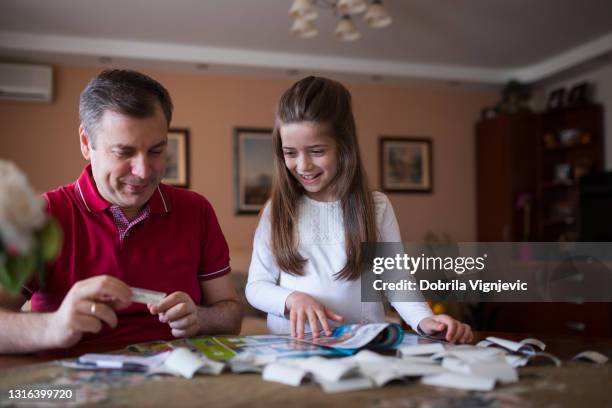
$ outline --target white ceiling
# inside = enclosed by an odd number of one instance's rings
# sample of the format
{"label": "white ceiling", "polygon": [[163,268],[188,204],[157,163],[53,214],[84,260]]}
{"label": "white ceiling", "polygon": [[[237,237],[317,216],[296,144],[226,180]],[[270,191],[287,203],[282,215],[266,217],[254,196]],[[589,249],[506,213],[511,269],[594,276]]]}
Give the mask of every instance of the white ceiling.
{"label": "white ceiling", "polygon": [[383,3],[394,19],[392,26],[381,29],[370,29],[360,21],[356,22],[363,35],[361,40],[351,43],[338,42],[332,35],[336,20],[331,10],[321,8],[317,22],[320,35],[310,40],[297,39],[288,34],[291,20],[287,13],[292,0],[0,0],[0,59],[40,62],[99,63],[99,57],[109,57],[112,63],[195,71],[197,66],[212,71],[278,73],[328,72],[371,78],[420,79],[500,84],[511,78],[536,82],[612,52],[612,0],[387,0]]}

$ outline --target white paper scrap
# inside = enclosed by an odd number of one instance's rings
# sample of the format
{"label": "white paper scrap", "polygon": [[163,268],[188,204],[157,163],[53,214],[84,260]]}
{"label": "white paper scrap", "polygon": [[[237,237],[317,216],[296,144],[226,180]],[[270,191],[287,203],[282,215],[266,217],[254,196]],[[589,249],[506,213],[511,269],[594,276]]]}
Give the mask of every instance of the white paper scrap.
{"label": "white paper scrap", "polygon": [[337,382],[342,378],[347,376],[357,371],[358,367],[357,363],[344,361],[344,359],[327,359],[319,357],[313,357],[311,358],[297,360],[299,367],[311,373],[317,381]]}
{"label": "white paper scrap", "polygon": [[296,366],[292,366],[279,363],[271,363],[264,368],[262,378],[266,381],[276,382],[293,386],[299,386],[302,382],[304,378],[308,373],[304,370]]}
{"label": "white paper scrap", "polygon": [[587,350],[589,351],[584,351],[574,356],[571,360],[583,360],[591,362],[598,364],[604,364],[610,361],[608,357],[596,351]]}
{"label": "white paper scrap", "polygon": [[192,352],[188,348],[181,347],[172,351],[164,363],[165,367],[174,372],[186,378],[192,378],[196,371],[203,367],[206,363],[200,356]]}
{"label": "white paper scrap", "polygon": [[203,355],[199,355],[200,359],[204,362],[204,365],[198,369],[198,373],[202,374],[213,375],[220,375],[223,371],[226,365],[222,362],[212,360]]}
{"label": "white paper scrap", "polygon": [[229,360],[229,364],[230,370],[234,373],[261,373],[263,370],[263,365],[257,364],[257,360],[256,355],[248,352],[244,352],[238,354]]}
{"label": "white paper scrap", "polygon": [[389,364],[372,363],[368,364],[360,364],[360,371],[363,375],[372,379],[379,385],[382,385],[390,380],[381,380],[380,373],[388,373],[391,377],[391,379],[398,379],[406,377],[420,377],[426,375],[438,374],[444,372],[444,369],[438,365],[405,363],[400,361],[395,363]]}
{"label": "white paper scrap", "polygon": [[341,380],[336,382],[318,381],[322,388],[325,393],[335,393],[353,391],[373,388],[373,384],[371,380],[367,378],[363,377],[355,377]]}
{"label": "white paper scrap", "polygon": [[473,347],[469,349],[461,349],[457,348],[448,350],[445,356],[453,356],[459,359],[468,363],[489,362],[504,361],[505,354],[503,350],[492,348],[488,348],[484,349],[477,347]]}
{"label": "white paper scrap", "polygon": [[433,365],[438,363],[431,358],[432,357],[422,356],[405,356],[401,358],[402,362],[418,364],[422,364]]}
{"label": "white paper scrap", "polygon": [[562,365],[561,360],[555,356],[549,353],[543,352],[537,352],[533,354],[528,356],[527,357],[527,358],[529,362],[540,361],[551,362],[557,367],[561,367]]}
{"label": "white paper scrap", "polygon": [[384,356],[369,350],[361,350],[356,354],[352,356],[344,358],[343,360],[350,361],[355,361],[359,363],[366,362],[379,362],[386,363],[395,357]]}
{"label": "white paper scrap", "polygon": [[524,339],[519,342],[517,342],[500,338],[491,336],[485,339],[489,341],[494,344],[515,352],[523,351],[524,352],[534,353],[538,351],[544,351],[546,347],[545,343],[539,340],[534,338],[530,338]]}
{"label": "white paper scrap", "polygon": [[475,345],[478,347],[488,347],[494,344],[490,341],[485,339],[480,341]]}
{"label": "white paper scrap", "polygon": [[99,369],[121,369],[127,365],[131,364],[141,366],[146,369],[149,369],[163,363],[168,356],[170,352],[165,352],[154,355],[145,357],[141,356],[137,356],[116,354],[106,354],[90,353],[80,356],[77,361],[77,364],[89,364]]}
{"label": "white paper scrap", "polygon": [[490,391],[494,388],[495,380],[488,378],[477,377],[451,373],[443,373],[441,374],[423,377],[421,381],[423,384],[437,386],[479,391]]}
{"label": "white paper scrap", "polygon": [[129,287],[132,291],[132,302],[147,304],[152,304],[157,305],[166,297],[166,293],[139,288],[133,287]]}
{"label": "white paper scrap", "polygon": [[405,377],[415,377],[440,373],[444,371],[439,365],[427,364],[422,364],[412,363],[408,361],[401,360],[394,363],[391,368]]}
{"label": "white paper scrap", "polygon": [[469,363],[454,357],[445,357],[442,363],[442,367],[452,372],[497,380],[503,383],[510,383],[518,381],[518,374],[515,368],[503,360],[498,361],[484,362]]}
{"label": "white paper scrap", "polygon": [[363,372],[363,375],[371,380],[376,386],[381,387],[393,381],[405,381],[403,375],[395,371],[387,370],[377,370],[379,371],[369,372],[370,373]]}
{"label": "white paper scrap", "polygon": [[437,353],[442,352],[446,349],[444,347],[441,343],[432,343],[430,344],[422,344],[403,346],[399,347],[399,351],[402,356],[407,356],[428,355]]}
{"label": "white paper scrap", "polygon": [[527,357],[522,356],[518,355],[506,355],[505,357],[505,361],[509,364],[514,367],[522,367],[527,365],[528,361],[529,361]]}
{"label": "white paper scrap", "polygon": [[535,338],[528,338],[521,340],[519,343],[523,345],[531,345],[541,350],[541,351],[545,351],[546,347],[546,344],[540,340]]}

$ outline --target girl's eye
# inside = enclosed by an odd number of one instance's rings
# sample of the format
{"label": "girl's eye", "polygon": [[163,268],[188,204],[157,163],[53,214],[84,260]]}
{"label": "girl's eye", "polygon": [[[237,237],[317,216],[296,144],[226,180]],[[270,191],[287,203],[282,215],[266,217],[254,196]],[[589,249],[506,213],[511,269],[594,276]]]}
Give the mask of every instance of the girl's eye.
{"label": "girl's eye", "polygon": [[323,150],[312,150],[311,152],[315,155],[321,155],[325,153],[325,151]]}
{"label": "girl's eye", "polygon": [[159,155],[163,152],[161,151],[151,151],[151,154],[155,155]]}
{"label": "girl's eye", "polygon": [[289,151],[284,151],[284,156],[287,157],[293,157],[295,156],[295,152]]}

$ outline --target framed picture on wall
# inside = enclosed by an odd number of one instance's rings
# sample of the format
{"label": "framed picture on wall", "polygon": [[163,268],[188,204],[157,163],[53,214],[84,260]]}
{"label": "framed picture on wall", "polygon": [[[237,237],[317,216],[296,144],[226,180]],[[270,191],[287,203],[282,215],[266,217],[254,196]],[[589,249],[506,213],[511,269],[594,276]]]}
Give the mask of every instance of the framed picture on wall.
{"label": "framed picture on wall", "polygon": [[236,205],[235,214],[257,214],[263,207],[270,196],[272,183],[273,166],[272,129],[246,128],[234,128],[234,151],[235,199]]}
{"label": "framed picture on wall", "polygon": [[184,129],[172,128],[168,130],[167,158],[165,175],[162,180],[164,183],[180,187],[189,188],[189,129]]}
{"label": "framed picture on wall", "polygon": [[379,140],[380,164],[380,186],[382,191],[395,192],[431,193],[433,189],[432,143],[430,138],[395,137],[389,136],[382,136]]}

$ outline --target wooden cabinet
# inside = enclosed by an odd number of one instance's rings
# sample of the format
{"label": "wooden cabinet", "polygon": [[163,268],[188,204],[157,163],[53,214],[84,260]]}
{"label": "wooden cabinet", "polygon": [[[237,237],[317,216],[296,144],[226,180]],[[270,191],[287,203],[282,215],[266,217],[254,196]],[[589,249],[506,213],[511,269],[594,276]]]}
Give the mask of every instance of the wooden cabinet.
{"label": "wooden cabinet", "polygon": [[537,147],[538,122],[537,116],[528,112],[514,115],[507,115],[481,121],[476,126],[476,174],[477,204],[477,239],[482,242],[505,241],[526,241],[533,240],[533,235],[536,227],[534,201],[536,193]]}
{"label": "wooden cabinet", "polygon": [[[577,240],[579,185],[581,175],[600,171],[604,169],[603,125],[602,106],[592,105],[543,113],[524,113],[483,120],[476,124],[477,241],[540,241]],[[482,303],[477,306],[475,328],[482,330],[516,331],[530,333],[546,332],[570,334],[608,336],[612,335],[612,307],[610,303]]]}
{"label": "wooden cabinet", "polygon": [[541,114],[538,141],[538,191],[537,200],[540,204],[538,218],[538,241],[579,241],[578,229],[579,184],[582,176],[604,171],[603,122],[602,106],[596,104],[583,107],[553,111]]}

